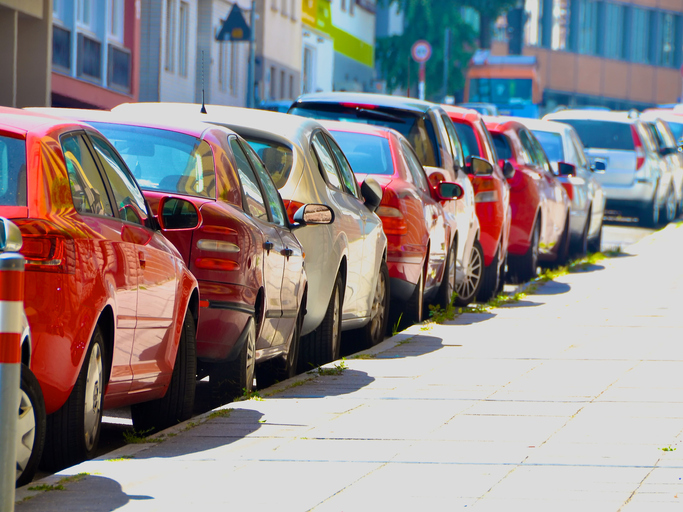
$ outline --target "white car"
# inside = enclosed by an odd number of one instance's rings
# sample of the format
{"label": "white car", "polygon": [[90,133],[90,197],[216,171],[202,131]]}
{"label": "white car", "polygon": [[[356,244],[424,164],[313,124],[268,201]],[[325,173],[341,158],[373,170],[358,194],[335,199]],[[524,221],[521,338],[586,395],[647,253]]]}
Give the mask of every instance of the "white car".
{"label": "white car", "polygon": [[379,218],[374,212],[381,202],[382,188],[370,178],[360,187],[343,153],[327,130],[316,121],[269,111],[206,104],[206,114],[200,114],[201,104],[139,103],[121,105],[112,111],[142,113],[196,119],[230,128],[246,139],[264,162],[279,191],[291,220],[301,206],[308,203],[326,204],[334,211],[334,221],[327,225],[308,225],[297,229],[296,234],[305,251],[305,266],[309,281],[307,309],[303,324],[299,353],[299,370],[309,370],[311,365],[318,365],[337,359],[340,355],[341,330],[358,330],[366,345],[373,345],[383,341],[387,323],[389,300],[389,282],[386,261],[388,244]]}
{"label": "white car", "polygon": [[[574,254],[584,255],[589,250],[596,251],[600,250],[605,203],[605,198],[602,187],[596,176],[605,171],[604,165],[597,163],[598,168],[590,163],[584,152],[584,147],[575,130],[569,125],[564,123],[516,117],[515,119],[531,130],[541,144],[559,181],[563,184],[571,201],[570,224],[571,247]],[[560,162],[574,166],[571,174],[559,173]]]}

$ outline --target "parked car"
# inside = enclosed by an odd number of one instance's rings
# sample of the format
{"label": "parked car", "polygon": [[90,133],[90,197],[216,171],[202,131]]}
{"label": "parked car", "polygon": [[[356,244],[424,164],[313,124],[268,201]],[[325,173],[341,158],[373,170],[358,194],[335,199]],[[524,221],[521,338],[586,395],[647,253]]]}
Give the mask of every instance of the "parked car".
{"label": "parked car", "polygon": [[606,210],[618,211],[624,214],[637,216],[643,225],[653,227],[658,224],[661,212],[671,197],[675,197],[672,174],[657,153],[655,145],[647,129],[636,113],[609,111],[583,110],[566,110],[547,115],[542,119],[558,121],[569,124],[576,130],[585,148],[591,164],[601,160],[606,165],[606,172],[596,175],[606,195]]}
{"label": "parked car", "polygon": [[596,176],[605,171],[605,164],[599,161],[591,165],[586,157],[583,145],[575,130],[568,124],[551,121],[518,118],[517,120],[531,130],[541,144],[550,161],[553,171],[566,190],[571,202],[570,227],[571,242],[570,251],[578,255],[585,255],[588,250],[596,252],[600,250],[605,206],[605,196]]}
{"label": "parked car", "polygon": [[[477,217],[481,226],[480,241],[483,251],[485,268],[481,286],[478,295],[478,301],[485,302],[492,298],[502,287],[504,283],[511,222],[510,189],[506,180],[515,172],[509,165],[507,169],[507,176],[498,163],[492,138],[481,117],[477,111],[444,105],[443,107],[453,123],[461,143],[467,165],[468,176],[473,185]],[[490,174],[478,175],[471,171],[471,161],[473,157],[480,157],[491,163],[493,170]]]}
{"label": "parked car", "polygon": [[562,265],[567,261],[570,238],[569,228],[570,216],[570,203],[567,193],[555,175],[544,151],[535,136],[523,125],[516,121],[503,118],[485,118],[486,125],[493,138],[500,167],[510,165],[515,169],[514,175],[509,180],[511,195],[512,220],[508,250],[508,273],[513,281],[522,282],[536,277],[539,260]]}
{"label": "parked car", "polygon": [[199,301],[197,283],[173,245],[163,236],[134,178],[114,147],[97,131],[86,124],[10,108],[0,108],[0,166],[3,175],[0,214],[12,220],[23,233],[25,308],[31,332],[32,351],[30,365],[42,389],[47,417],[46,440],[42,460],[46,467],[54,469],[71,465],[96,454],[103,408],[131,405],[135,428],[164,428],[191,417],[195,387],[195,332]]}
{"label": "parked car", "polygon": [[198,117],[205,122],[229,127],[245,138],[263,160],[281,195],[290,218],[306,203],[321,203],[331,207],[334,222],[325,226],[306,226],[296,232],[305,250],[305,264],[310,284],[305,318],[303,322],[299,366],[301,371],[340,358],[341,330],[355,330],[365,345],[374,345],[383,340],[388,311],[387,240],[375,211],[381,200],[381,187],[369,177],[359,188],[351,168],[341,150],[327,130],[316,121],[274,112],[206,104],[207,113],[199,115],[201,105],[150,103],[146,104],[125,104],[113,109],[120,112],[139,111],[148,114],[163,112],[189,120]]}
{"label": "parked car", "polygon": [[476,111],[482,115],[493,116],[498,116],[498,110],[496,105],[491,103],[473,102],[467,102],[465,103],[461,103],[457,105],[459,107]]}
{"label": "parked car", "polygon": [[[455,282],[447,281],[442,285],[449,288],[438,295],[443,298],[452,296],[452,290],[457,293],[455,304],[464,306],[475,300],[483,277],[483,252],[479,243],[479,222],[476,215],[473,188],[466,174],[466,165],[460,142],[454,127],[447,114],[439,105],[410,98],[364,93],[335,92],[306,94],[299,97],[292,106],[288,113],[318,119],[343,121],[385,126],[398,130],[412,145],[432,184],[445,181],[458,183],[464,190],[463,200],[447,201],[443,203],[454,237],[449,250],[456,254],[456,265]],[[446,299],[440,303],[445,307],[450,300]],[[480,173],[486,174],[485,166],[481,166]]]}
{"label": "parked car", "polygon": [[[145,111],[120,113],[59,109],[58,114],[77,117],[96,127],[113,143],[136,176],[153,210],[163,218],[164,212],[178,212],[184,223],[178,225],[179,230],[168,235],[199,282],[201,314],[197,335],[197,349],[200,377],[208,373],[214,405],[224,403],[251,390],[255,373],[260,387],[296,375],[300,331],[306,306],[307,279],[303,263],[303,249],[294,232],[279,194],[261,160],[247,143],[232,130],[191,120],[173,121],[174,114],[149,116]],[[331,223],[333,216],[329,207],[306,205],[296,218],[298,227]]]}
{"label": "parked car", "polygon": [[449,290],[442,286],[443,280],[454,279],[455,261],[449,257],[448,248],[452,239],[451,226],[446,220],[441,201],[462,197],[462,188],[455,183],[441,182],[436,187],[432,186],[410,143],[397,131],[384,127],[332,121],[322,121],[323,125],[330,131],[348,159],[359,181],[370,175],[379,183],[383,191],[382,200],[376,213],[380,217],[388,242],[387,260],[392,300],[392,326],[400,318],[403,325],[422,321],[425,301],[433,299],[440,290]]}

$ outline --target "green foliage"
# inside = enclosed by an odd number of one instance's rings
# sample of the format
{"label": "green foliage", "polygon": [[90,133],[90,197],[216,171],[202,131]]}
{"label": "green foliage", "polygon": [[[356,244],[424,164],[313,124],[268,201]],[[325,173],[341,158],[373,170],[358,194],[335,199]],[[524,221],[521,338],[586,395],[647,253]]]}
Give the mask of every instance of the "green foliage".
{"label": "green foliage", "polygon": [[399,332],[399,328],[403,313],[401,313],[398,318],[396,322],[392,328],[392,336],[394,336]]}
{"label": "green foliage", "polygon": [[349,369],[343,357],[340,363],[335,364],[333,368],[328,368],[318,367],[317,370],[318,374],[322,376],[332,376],[341,375],[345,369]]}
{"label": "green foliage", "polygon": [[149,429],[141,431],[136,431],[135,429],[125,430],[122,434],[124,441],[128,444],[138,444],[154,442],[158,443],[164,440],[160,438],[152,438],[148,437],[153,430],[154,429]]}

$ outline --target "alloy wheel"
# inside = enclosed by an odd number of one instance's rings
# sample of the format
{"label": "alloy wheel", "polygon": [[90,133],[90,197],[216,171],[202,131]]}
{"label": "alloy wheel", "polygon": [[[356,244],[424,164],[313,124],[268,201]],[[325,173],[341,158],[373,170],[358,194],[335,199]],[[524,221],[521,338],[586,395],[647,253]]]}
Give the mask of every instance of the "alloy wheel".
{"label": "alloy wheel", "polygon": [[471,258],[465,270],[465,276],[462,283],[458,288],[458,296],[464,298],[471,298],[477,290],[483,274],[484,265],[481,252],[473,249]]}
{"label": "alloy wheel", "polygon": [[385,302],[385,291],[386,287],[385,276],[383,272],[380,272],[378,276],[376,288],[371,311],[371,327],[370,331],[372,339],[377,339],[382,336],[384,318],[386,314]]}
{"label": "alloy wheel", "polygon": [[97,434],[100,424],[102,412],[102,404],[104,373],[103,369],[102,352],[99,344],[94,344],[88,361],[86,381],[85,385],[84,414],[84,424],[85,446],[88,451],[92,450],[96,441]]}
{"label": "alloy wheel", "polygon": [[20,395],[19,414],[17,426],[17,441],[16,448],[17,470],[17,477],[26,469],[33,451],[35,441],[36,429],[36,418],[34,409],[29,396],[24,390],[20,390]]}

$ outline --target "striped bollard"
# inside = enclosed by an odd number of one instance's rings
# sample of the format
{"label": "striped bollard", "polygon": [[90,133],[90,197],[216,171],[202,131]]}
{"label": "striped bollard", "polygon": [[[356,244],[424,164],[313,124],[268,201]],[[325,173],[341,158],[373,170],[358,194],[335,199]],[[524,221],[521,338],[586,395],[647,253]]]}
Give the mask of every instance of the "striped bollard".
{"label": "striped bollard", "polygon": [[[20,395],[21,361],[21,343],[24,288],[24,257],[16,252],[1,252],[0,257],[0,512],[12,512],[14,508],[16,476],[16,460],[17,426]],[[0,218],[0,250],[9,251],[18,251],[21,247],[21,234],[17,227],[6,219]]]}

